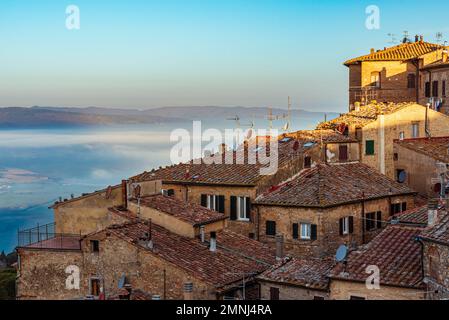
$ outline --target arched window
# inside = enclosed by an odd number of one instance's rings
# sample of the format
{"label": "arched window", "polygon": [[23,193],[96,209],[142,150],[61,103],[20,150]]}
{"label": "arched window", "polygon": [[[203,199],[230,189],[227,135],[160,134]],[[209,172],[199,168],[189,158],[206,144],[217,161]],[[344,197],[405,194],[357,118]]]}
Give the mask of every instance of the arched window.
{"label": "arched window", "polygon": [[408,73],[407,80],[407,86],[409,89],[413,89],[416,88],[416,78],[415,74],[411,73],[409,75]]}

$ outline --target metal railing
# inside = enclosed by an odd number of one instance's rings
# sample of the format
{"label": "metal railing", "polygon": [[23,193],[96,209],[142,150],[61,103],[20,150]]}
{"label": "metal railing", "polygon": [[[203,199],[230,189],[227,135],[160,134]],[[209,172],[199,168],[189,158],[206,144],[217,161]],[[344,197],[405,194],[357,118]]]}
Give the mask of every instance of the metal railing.
{"label": "metal railing", "polygon": [[18,247],[38,248],[47,249],[63,249],[78,250],[81,248],[80,243],[81,234],[72,234],[56,233],[55,223],[51,223],[49,224],[41,225],[37,225],[36,227],[28,229],[18,231]]}

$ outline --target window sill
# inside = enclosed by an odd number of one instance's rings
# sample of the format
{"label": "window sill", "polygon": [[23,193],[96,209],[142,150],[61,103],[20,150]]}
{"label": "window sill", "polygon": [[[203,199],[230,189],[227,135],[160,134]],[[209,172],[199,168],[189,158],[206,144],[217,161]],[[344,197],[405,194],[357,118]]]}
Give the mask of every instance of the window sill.
{"label": "window sill", "polygon": [[238,219],[235,221],[242,222],[250,222],[250,219]]}

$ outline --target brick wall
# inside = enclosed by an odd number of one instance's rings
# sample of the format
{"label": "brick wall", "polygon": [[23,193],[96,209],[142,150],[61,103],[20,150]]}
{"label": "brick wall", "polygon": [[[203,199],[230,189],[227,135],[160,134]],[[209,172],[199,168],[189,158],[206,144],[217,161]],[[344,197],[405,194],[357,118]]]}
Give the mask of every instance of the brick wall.
{"label": "brick wall", "polygon": [[270,300],[270,288],[275,288],[279,289],[279,300],[312,300],[316,297],[324,298],[325,300],[329,299],[329,293],[325,291],[317,290],[297,286],[280,284],[281,283],[273,283],[259,280],[260,284],[260,294],[262,300]]}
{"label": "brick wall", "polygon": [[424,241],[424,268],[425,282],[427,283],[428,299],[435,300],[449,299],[449,247],[447,246]]}

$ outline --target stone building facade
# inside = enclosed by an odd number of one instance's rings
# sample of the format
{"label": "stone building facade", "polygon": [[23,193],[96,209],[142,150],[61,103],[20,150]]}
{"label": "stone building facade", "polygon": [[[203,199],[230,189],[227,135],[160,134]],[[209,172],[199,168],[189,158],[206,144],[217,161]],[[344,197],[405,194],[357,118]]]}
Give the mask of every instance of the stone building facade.
{"label": "stone building facade", "polygon": [[381,102],[392,102],[396,103],[405,102],[414,102],[418,103],[420,100],[420,91],[423,73],[422,68],[442,59],[445,51],[445,47],[435,44],[424,42],[422,38],[417,37],[414,42],[405,41],[402,44],[380,50],[371,49],[369,54],[354,58],[349,60],[343,64],[349,68],[349,96],[350,110],[353,110],[357,104],[367,104],[374,100]]}
{"label": "stone building facade", "polygon": [[275,237],[279,234],[283,235],[286,252],[299,257],[318,257],[333,256],[340,245],[345,244],[350,247],[360,245],[368,242],[378,234],[385,226],[387,221],[392,215],[414,207],[415,192],[406,186],[395,182],[380,174],[368,166],[358,163],[333,165],[318,165],[314,168],[302,171],[298,176],[267,193],[258,197],[256,202],[259,239],[275,247]]}
{"label": "stone building facade", "polygon": [[401,179],[412,188],[417,191],[423,196],[427,198],[437,198],[441,196],[442,186],[445,190],[445,182],[448,169],[449,159],[449,137],[435,137],[433,138],[423,138],[413,139],[395,140],[394,145],[394,155],[395,175],[397,179]]}
{"label": "stone building facade", "polygon": [[331,121],[325,122],[318,125],[318,129],[325,129],[344,130],[350,136],[355,138],[359,141],[360,161],[374,168],[392,179],[396,179],[394,165],[394,153],[393,142],[398,139],[421,138],[429,136],[436,137],[449,136],[449,117],[441,113],[417,104],[412,104],[404,103],[402,104],[371,104],[366,106],[362,106]]}

